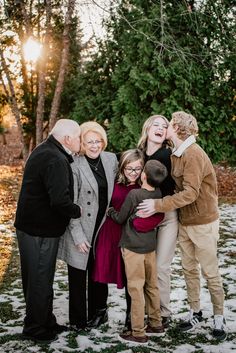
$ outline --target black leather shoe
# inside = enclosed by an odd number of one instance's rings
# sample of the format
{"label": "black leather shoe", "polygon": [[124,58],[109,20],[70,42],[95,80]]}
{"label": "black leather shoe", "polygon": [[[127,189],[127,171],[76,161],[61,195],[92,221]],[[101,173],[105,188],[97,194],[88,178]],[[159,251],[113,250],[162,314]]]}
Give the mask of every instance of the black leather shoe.
{"label": "black leather shoe", "polygon": [[93,319],[88,322],[88,329],[97,328],[109,320],[108,319],[107,309],[106,308],[104,309],[97,310],[96,314],[94,315]]}
{"label": "black leather shoe", "polygon": [[57,323],[53,328],[53,330],[56,334],[60,334],[60,333],[68,331],[68,327],[64,325],[61,325]]}
{"label": "black leather shoe", "polygon": [[27,340],[29,339],[30,340],[34,341],[36,343],[46,343],[44,344],[50,343],[56,340],[58,337],[56,333],[52,331],[49,331],[42,334],[38,334],[36,335],[26,334],[22,333],[22,339]]}

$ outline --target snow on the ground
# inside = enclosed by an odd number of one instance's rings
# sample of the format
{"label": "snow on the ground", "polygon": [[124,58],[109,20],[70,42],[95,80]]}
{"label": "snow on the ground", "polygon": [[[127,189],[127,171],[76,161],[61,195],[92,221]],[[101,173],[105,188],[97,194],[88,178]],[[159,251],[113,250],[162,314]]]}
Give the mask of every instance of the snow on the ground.
{"label": "snow on the ground", "polygon": [[[18,318],[1,323],[0,332],[0,352],[12,352],[16,353],[29,352],[48,352],[52,353],[69,352],[120,352],[124,353],[141,352],[159,352],[188,353],[192,352],[215,353],[221,353],[236,352],[236,245],[236,205],[225,204],[220,206],[220,228],[221,238],[219,242],[219,263],[226,293],[225,308],[225,315],[227,322],[228,337],[224,342],[218,343],[211,337],[212,315],[212,308],[208,291],[205,283],[202,279],[201,302],[201,307],[206,320],[201,326],[190,333],[184,333],[181,338],[173,336],[173,329],[167,330],[165,338],[151,338],[145,347],[119,341],[119,333],[122,329],[125,317],[125,303],[123,290],[118,290],[114,284],[109,286],[109,322],[98,330],[93,330],[87,335],[77,335],[68,331],[60,334],[58,339],[47,347],[35,344],[30,341],[21,341],[20,336],[22,329],[22,322],[25,310],[20,277],[5,292],[0,294],[0,302],[10,302],[14,308],[14,312],[19,314]],[[178,319],[183,316],[183,312],[188,311],[185,284],[181,267],[178,247],[173,264],[171,306],[173,314],[173,328]],[[60,324],[68,324],[68,300],[66,267],[62,262],[58,262],[54,285],[54,312]],[[6,236],[16,236],[9,233],[2,224],[1,229]]]}

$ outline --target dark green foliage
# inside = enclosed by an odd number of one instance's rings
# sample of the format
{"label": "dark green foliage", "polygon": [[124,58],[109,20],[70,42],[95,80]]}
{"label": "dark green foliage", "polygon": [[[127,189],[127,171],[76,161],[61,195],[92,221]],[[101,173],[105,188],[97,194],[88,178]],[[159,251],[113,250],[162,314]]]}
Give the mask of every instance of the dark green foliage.
{"label": "dark green foliage", "polygon": [[111,81],[111,74],[113,70],[114,63],[112,57],[111,60],[106,60],[107,46],[101,42],[99,44],[100,52],[92,57],[92,61],[87,63],[84,69],[80,71],[79,77],[76,81],[75,86],[77,97],[76,105],[71,117],[80,122],[96,119],[99,123],[106,123],[106,120],[110,121],[112,116],[112,108],[111,104],[115,97],[115,93]]}
{"label": "dark green foliage", "polygon": [[78,97],[72,117],[80,121],[95,119],[100,123],[108,122],[108,132],[110,143],[110,148],[119,151],[135,146],[139,137],[144,120],[152,114],[164,114],[170,120],[172,112],[179,110],[189,111],[198,119],[200,130],[200,143],[215,163],[224,160],[235,163],[235,143],[236,137],[235,114],[235,73],[236,69],[234,37],[235,25],[233,1],[207,0],[197,4],[193,1],[163,1],[163,9],[160,2],[144,0],[122,0],[118,8],[117,13],[113,13],[107,25],[108,35],[104,42],[99,42],[99,49],[92,59],[79,74],[77,79]]}

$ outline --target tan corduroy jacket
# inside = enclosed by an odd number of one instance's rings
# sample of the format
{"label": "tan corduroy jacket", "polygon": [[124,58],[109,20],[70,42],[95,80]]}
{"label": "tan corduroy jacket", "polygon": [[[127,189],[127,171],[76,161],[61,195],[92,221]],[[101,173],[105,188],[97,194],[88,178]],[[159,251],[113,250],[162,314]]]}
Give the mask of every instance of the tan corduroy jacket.
{"label": "tan corduroy jacket", "polygon": [[171,156],[172,168],[171,173],[176,185],[176,193],[171,196],[167,196],[162,199],[155,200],[155,206],[158,212],[166,212],[175,209],[179,209],[179,220],[182,225],[197,225],[211,223],[219,218],[218,206],[217,183],[215,172],[212,164],[209,158],[202,148],[196,143],[194,136],[191,136],[185,140],[177,150],[175,150]]}

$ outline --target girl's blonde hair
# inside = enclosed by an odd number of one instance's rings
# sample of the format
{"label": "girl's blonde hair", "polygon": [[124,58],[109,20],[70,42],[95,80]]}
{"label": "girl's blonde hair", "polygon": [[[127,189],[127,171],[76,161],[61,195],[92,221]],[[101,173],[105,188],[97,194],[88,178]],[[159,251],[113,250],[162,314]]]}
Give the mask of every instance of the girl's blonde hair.
{"label": "girl's blonde hair", "polygon": [[190,135],[198,136],[198,126],[196,118],[192,115],[188,113],[181,111],[177,111],[179,112],[174,112],[172,115],[172,124],[173,128],[176,124],[178,126],[177,135],[179,139],[183,140],[187,139]]}
{"label": "girl's blonde hair", "polygon": [[145,151],[147,147],[148,134],[149,130],[153,124],[154,120],[158,118],[162,118],[167,124],[167,126],[169,125],[169,121],[168,120],[165,116],[161,115],[154,115],[152,116],[151,116],[144,122],[142,130],[141,136],[138,142],[137,147],[143,151]]}
{"label": "girl's blonde hair", "polygon": [[[119,161],[117,177],[117,183],[125,184],[125,185],[129,183],[125,175],[124,171],[127,165],[130,163],[140,160],[142,168],[144,167],[144,157],[142,151],[138,149],[130,149],[122,153]],[[139,179],[137,182],[140,182],[140,176]]]}
{"label": "girl's blonde hair", "polygon": [[100,137],[102,141],[103,147],[102,145],[102,150],[106,150],[105,149],[107,146],[107,135],[104,128],[98,123],[94,121],[89,121],[80,125],[81,131],[81,145],[80,154],[85,154],[85,145],[84,141],[85,137],[88,132],[92,132],[96,133],[101,136]]}

